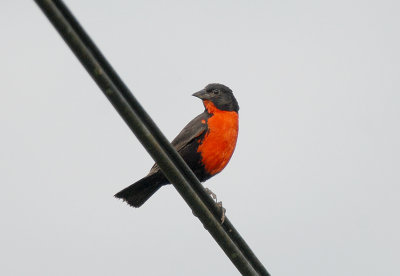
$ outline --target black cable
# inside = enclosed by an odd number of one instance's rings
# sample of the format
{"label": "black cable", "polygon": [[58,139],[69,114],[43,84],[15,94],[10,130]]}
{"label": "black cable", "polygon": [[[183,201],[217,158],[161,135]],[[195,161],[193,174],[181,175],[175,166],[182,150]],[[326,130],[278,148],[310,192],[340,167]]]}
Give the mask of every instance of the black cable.
{"label": "black cable", "polygon": [[241,273],[245,275],[269,275],[265,268],[227,218],[222,225],[219,220],[221,216],[220,209],[206,192],[197,178],[155,124],[98,49],[62,1],[52,0],[34,0],[36,2],[89,73],[124,120],[159,166],[167,178],[175,187],[193,211]]}

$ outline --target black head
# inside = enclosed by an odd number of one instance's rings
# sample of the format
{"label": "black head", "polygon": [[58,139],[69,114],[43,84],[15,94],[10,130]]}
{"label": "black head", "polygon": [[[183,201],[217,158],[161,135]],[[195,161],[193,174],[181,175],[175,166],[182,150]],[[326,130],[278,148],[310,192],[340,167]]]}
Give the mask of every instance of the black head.
{"label": "black head", "polygon": [[218,109],[226,111],[234,111],[238,112],[239,108],[238,102],[235,98],[231,89],[226,86],[221,84],[214,83],[208,85],[202,90],[193,94],[193,96],[197,97],[205,101],[211,101]]}

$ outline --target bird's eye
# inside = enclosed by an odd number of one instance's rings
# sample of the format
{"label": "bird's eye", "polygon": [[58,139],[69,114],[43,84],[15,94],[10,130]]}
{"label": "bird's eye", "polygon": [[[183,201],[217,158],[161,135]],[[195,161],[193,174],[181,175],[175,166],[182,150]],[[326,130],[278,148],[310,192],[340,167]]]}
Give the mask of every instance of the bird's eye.
{"label": "bird's eye", "polygon": [[216,89],[214,91],[213,89],[213,94],[216,95],[220,94],[220,90]]}

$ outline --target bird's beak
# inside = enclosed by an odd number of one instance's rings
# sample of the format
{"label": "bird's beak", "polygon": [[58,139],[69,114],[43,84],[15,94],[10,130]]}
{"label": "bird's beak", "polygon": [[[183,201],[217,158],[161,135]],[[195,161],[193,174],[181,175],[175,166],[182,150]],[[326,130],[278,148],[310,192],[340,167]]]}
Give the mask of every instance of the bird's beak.
{"label": "bird's beak", "polygon": [[208,98],[208,94],[206,90],[205,89],[201,90],[191,95],[197,97],[203,100],[207,100]]}

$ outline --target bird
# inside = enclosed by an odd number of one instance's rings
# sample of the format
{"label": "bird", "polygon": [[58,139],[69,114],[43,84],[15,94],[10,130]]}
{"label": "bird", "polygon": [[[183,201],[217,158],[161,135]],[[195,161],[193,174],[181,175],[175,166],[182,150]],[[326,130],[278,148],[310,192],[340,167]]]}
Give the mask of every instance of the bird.
{"label": "bird", "polygon": [[[200,181],[204,182],[222,171],[230,160],[235,149],[238,136],[239,124],[239,105],[230,88],[222,84],[216,83],[211,83],[201,90],[191,95],[202,100],[204,107],[204,112],[197,116],[187,124],[171,143],[174,148],[178,152]],[[163,186],[171,183],[164,175],[156,162],[147,175],[138,181],[117,193],[115,197],[123,200],[133,207],[140,207],[158,190]],[[210,190],[206,189],[212,196],[216,201],[216,196]]]}

